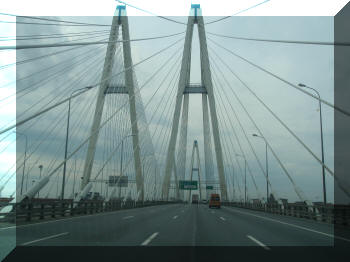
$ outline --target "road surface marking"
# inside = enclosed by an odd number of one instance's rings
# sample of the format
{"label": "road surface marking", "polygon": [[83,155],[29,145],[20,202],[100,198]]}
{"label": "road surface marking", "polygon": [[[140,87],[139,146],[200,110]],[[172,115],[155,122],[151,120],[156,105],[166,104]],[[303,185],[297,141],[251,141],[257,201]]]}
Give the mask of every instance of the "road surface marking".
{"label": "road surface marking", "polygon": [[154,233],[141,244],[141,246],[145,246],[149,244],[159,233],[160,232],[156,232]]}
{"label": "road surface marking", "polygon": [[249,235],[247,235],[247,237],[262,247],[266,250],[270,250],[271,249],[264,244],[258,240],[253,237]]}
{"label": "road surface marking", "polygon": [[216,212],[212,211],[210,212],[213,214]]}
{"label": "road surface marking", "polygon": [[350,242],[350,239],[342,238],[344,237],[335,236],[331,234],[326,233],[315,230],[301,226],[300,226],[293,224],[274,219],[261,216],[245,212],[239,211],[234,209],[228,209],[233,211],[244,214],[249,215],[267,220],[269,220],[278,223],[287,225],[301,229],[312,232],[327,236],[333,238],[335,238]]}
{"label": "road surface marking", "polygon": [[181,212],[184,212],[184,210],[181,210]]}
{"label": "road surface marking", "polygon": [[226,219],[222,217],[219,218],[224,221],[226,220]]}
{"label": "road surface marking", "polygon": [[125,216],[127,217],[123,217],[123,219],[129,219],[135,217],[133,216]]}
{"label": "road surface marking", "polygon": [[64,235],[66,235],[70,233],[68,232],[64,232],[66,233],[62,233],[54,235],[39,239],[27,242],[22,244],[23,245],[27,245],[37,242],[45,240],[50,239]]}
{"label": "road surface marking", "polygon": [[172,218],[175,219],[178,217],[178,216],[177,215]]}

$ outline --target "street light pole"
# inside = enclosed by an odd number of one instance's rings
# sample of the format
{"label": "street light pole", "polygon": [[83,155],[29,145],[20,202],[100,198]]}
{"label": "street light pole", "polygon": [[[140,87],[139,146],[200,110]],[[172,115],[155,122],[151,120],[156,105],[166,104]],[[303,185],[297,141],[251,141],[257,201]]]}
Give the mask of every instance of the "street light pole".
{"label": "street light pole", "polygon": [[157,164],[155,167],[155,175],[154,190],[154,198],[153,196],[154,199],[153,200],[157,199],[156,198],[156,188],[157,174]]}
{"label": "street light pole", "polygon": [[265,149],[266,155],[265,153],[266,163],[266,181],[267,189],[266,202],[268,202],[269,196],[268,178],[268,161],[267,142],[264,137],[260,136],[256,134],[253,134],[253,136],[258,137],[263,139],[265,143],[265,147],[266,151]]}
{"label": "street light pole", "polygon": [[[39,182],[41,178],[43,165],[39,165],[40,174],[39,177]],[[39,199],[39,195],[40,191],[38,191],[38,197]]]}
{"label": "street light pole", "polygon": [[319,113],[320,119],[320,125],[321,141],[321,145],[322,163],[322,170],[323,188],[323,198],[324,206],[326,206],[327,202],[326,196],[326,192],[325,175],[324,157],[324,153],[323,136],[323,129],[322,118],[321,99],[319,92],[315,89],[304,84],[301,83],[297,84],[301,87],[304,87],[312,90],[317,94],[319,102],[319,106],[320,114]]}
{"label": "street light pole", "polygon": [[246,180],[246,159],[244,159],[245,163],[245,206],[246,204],[247,200],[247,196],[246,189],[247,191]]}
{"label": "street light pole", "polygon": [[[24,134],[17,131],[15,131],[16,134],[23,135],[25,138],[25,150],[24,157],[23,170],[22,175],[21,186],[20,193],[22,196],[23,190],[23,185],[25,173],[25,165],[26,161],[27,145],[27,135]],[[27,179],[28,181],[28,176]],[[25,184],[27,185],[27,183]],[[25,187],[27,188],[27,186]]]}
{"label": "street light pole", "polygon": [[65,149],[64,157],[63,174],[62,185],[61,196],[62,201],[64,199],[65,181],[66,171],[67,157],[68,145],[69,129],[70,119],[71,101],[72,97],[74,93],[93,88],[90,86],[82,88],[73,91],[70,96],[68,102],[68,110],[67,121],[66,130]]}
{"label": "street light pole", "polygon": [[235,175],[234,172],[234,166],[232,166],[232,180],[233,192],[233,196],[232,201],[234,201],[235,197],[235,188],[234,175]]}

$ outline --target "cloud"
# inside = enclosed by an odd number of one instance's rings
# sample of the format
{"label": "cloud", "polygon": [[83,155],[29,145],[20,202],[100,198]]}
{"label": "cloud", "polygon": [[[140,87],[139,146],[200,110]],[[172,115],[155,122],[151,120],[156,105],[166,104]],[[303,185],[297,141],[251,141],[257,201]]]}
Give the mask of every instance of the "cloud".
{"label": "cloud", "polygon": [[[230,106],[234,108],[263,166],[265,162],[265,149],[263,141],[258,141],[250,135],[257,132],[231,91],[231,87],[236,92],[295,181],[303,190],[309,199],[314,200],[321,194],[320,166],[230,73],[209,49],[210,59],[220,66],[213,66],[214,90],[224,155],[225,174],[231,179],[230,164],[234,165],[237,177],[242,187],[242,174],[236,164],[234,152],[241,153],[230,123],[230,119],[239,139],[260,192],[264,195],[266,182]],[[105,47],[98,48],[93,46],[78,48],[76,50],[17,66],[17,79],[42,70],[47,70],[17,84],[17,92],[28,88],[28,93],[23,90],[23,96],[17,96],[17,111],[18,121],[51,104],[69,96],[72,91],[100,81],[105,52]],[[328,47],[301,46],[248,42],[210,37],[224,46],[284,78],[294,83],[303,82],[318,89],[325,100],[333,102],[333,49]],[[316,101],[230,55],[208,41],[209,45],[249,86],[311,148],[319,156],[319,121]],[[222,23],[212,24],[207,31],[229,35],[256,36],[270,38],[330,41],[333,35],[332,20],[328,17],[233,17]],[[165,162],[172,120],[177,82],[171,83],[171,76],[180,71],[180,64],[164,67],[164,69],[140,91],[144,105],[151,100],[145,111],[148,120],[155,114],[149,126],[151,136],[155,133],[152,140],[160,165],[160,176],[164,175]],[[62,162],[66,130],[67,105],[65,104],[17,129],[29,136],[29,152],[35,151],[28,160],[29,177],[38,177],[38,163],[44,164],[43,175],[47,175],[50,169]],[[119,143],[123,137],[131,133],[128,103],[122,107],[129,99],[124,95],[111,95],[106,98],[102,121],[121,108],[113,120],[100,131],[93,171],[94,177]],[[72,104],[69,153],[78,147],[89,135],[96,103],[97,89],[93,89],[73,100]],[[186,177],[190,169],[190,158],[193,140],[198,140],[202,169],[204,173],[204,147],[201,96],[191,95],[189,113],[186,164]],[[164,23],[155,17],[130,17],[129,24],[131,38],[167,34],[184,30],[174,23]],[[297,200],[295,192],[280,166],[269,151],[269,175],[273,188],[279,196],[288,198],[292,201]],[[151,42],[136,42],[131,45],[134,64],[175,41],[175,37]],[[333,169],[334,146],[333,111],[323,105],[326,163]],[[155,71],[181,44],[139,66],[134,70],[140,87]],[[27,26],[17,26],[17,34],[64,34],[82,31],[79,27],[59,27]],[[67,192],[72,190],[74,170],[77,178],[82,176],[87,144],[69,162],[67,169]],[[191,82],[200,82],[198,36],[195,28],[193,44]],[[53,48],[17,52],[17,62],[44,55],[64,49]],[[131,138],[124,143],[124,159],[129,176],[134,177]],[[115,150],[115,155],[105,168],[104,177],[119,172],[121,148]],[[141,156],[146,155],[151,146],[146,133],[142,130]],[[49,188],[55,188],[62,177],[61,168],[44,193],[49,192]],[[111,17],[93,17],[88,19],[91,23],[110,23]],[[333,180],[327,176],[329,200],[333,198]],[[258,196],[249,177],[248,187],[251,198]],[[113,72],[117,73],[123,63],[119,55]],[[77,38],[51,39],[42,42],[73,41]],[[214,145],[212,140],[214,175],[217,179]],[[113,81],[121,85],[125,76],[121,75]],[[221,69],[230,86],[222,80]],[[94,39],[108,38],[108,33]],[[66,17],[65,20],[80,20],[74,17]],[[163,85],[159,87],[160,81],[167,76]],[[7,75],[0,81],[13,79]],[[0,121],[9,121],[2,116]],[[245,164],[239,159],[242,169]],[[20,145],[18,152],[24,151]],[[177,56],[182,56],[182,49]],[[229,129],[224,128],[224,121]],[[152,170],[147,176],[152,177]],[[10,87],[6,92],[12,92]]]}

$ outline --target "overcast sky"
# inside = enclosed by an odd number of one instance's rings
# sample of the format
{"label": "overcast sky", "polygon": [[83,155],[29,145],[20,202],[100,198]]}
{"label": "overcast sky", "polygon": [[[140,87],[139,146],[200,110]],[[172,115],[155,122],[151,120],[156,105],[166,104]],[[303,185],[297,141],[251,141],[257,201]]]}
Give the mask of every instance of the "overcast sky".
{"label": "overcast sky", "polygon": [[[235,91],[298,186],[310,201],[322,201],[321,167],[315,160],[271,115],[227,69],[216,56],[214,52],[226,62],[237,74],[305,143],[320,158],[320,138],[318,102],[228,53],[208,40],[209,55],[216,65],[211,64],[215,98],[224,153],[224,163],[227,177],[232,186],[232,175],[236,176],[235,182],[240,184],[242,191],[244,161],[234,154],[242,154],[234,133],[236,132],[261,195],[265,196],[266,182],[252,153],[232,109],[234,109],[261,162],[265,169],[265,146],[262,140],[251,135],[258,132],[236,100],[231,90]],[[300,45],[256,42],[221,38],[209,34],[209,32],[226,35],[248,37],[316,41],[333,41],[333,18],[328,16],[298,17],[240,16],[231,18],[206,26],[207,37],[294,84],[303,83],[318,90],[322,98],[332,103],[334,98],[333,46]],[[17,91],[27,88],[33,92],[17,97],[17,118],[21,119],[37,111],[51,99],[58,101],[68,96],[74,90],[99,81],[105,53],[105,45],[84,48],[43,59],[17,67],[17,80],[36,72],[47,70],[17,84]],[[160,166],[160,173],[164,172],[165,156],[172,117],[183,43],[184,34],[166,39],[131,43],[133,62],[137,63],[179,39],[178,44],[153,59],[138,66],[135,71],[140,87],[171,55],[175,55],[155,78],[140,91],[144,105],[149,101],[146,110],[146,117],[150,121],[149,130]],[[44,174],[62,161],[65,132],[66,107],[59,107],[41,118],[34,124],[29,122],[17,131],[28,134],[30,152],[37,148],[27,162],[28,171],[33,180],[37,179],[39,163],[44,164]],[[88,136],[95,104],[96,90],[91,90],[73,103],[72,123],[77,123],[72,127],[71,148],[75,148]],[[97,173],[103,162],[119,143],[123,135],[131,133],[130,125],[124,124],[128,118],[128,111],[126,106],[100,136],[95,165],[93,173]],[[130,39],[172,34],[185,31],[185,25],[174,23],[154,17],[129,17]],[[192,94],[190,98],[186,171],[188,175],[193,140],[198,140],[202,168],[204,172],[204,150],[201,96]],[[110,28],[59,26],[17,25],[17,32],[6,26],[6,35],[62,34],[98,30],[106,30]],[[280,197],[294,201],[298,199],[288,178],[269,151],[269,175],[274,192]],[[323,104],[325,163],[333,171],[334,148],[333,110]],[[195,27],[193,38],[191,76],[191,83],[200,83],[200,72],[198,34]],[[81,175],[86,146],[76,156],[77,162],[71,161],[68,166],[69,174],[67,186],[71,193],[74,169],[77,178]],[[17,51],[17,62],[69,48],[50,48],[44,49]],[[112,17],[68,17],[55,17],[64,20],[104,24],[111,24]],[[124,98],[111,97],[105,100],[104,117],[110,116],[119,106],[128,101]],[[2,154],[0,172],[5,173],[13,164],[14,142]],[[1,128],[14,118],[14,99],[1,108]],[[132,180],[133,173],[130,141],[126,143],[124,163],[131,163],[127,172]],[[16,78],[11,68],[1,72],[1,85],[11,82]],[[23,162],[24,139],[17,138],[17,166]],[[328,200],[333,202],[333,179],[327,172],[326,176]],[[79,39],[75,37],[68,39],[51,39],[32,41],[22,41],[21,44],[48,43]],[[119,150],[107,168],[111,174],[119,169]],[[164,13],[150,2],[147,7],[135,1],[130,3],[160,14]],[[258,197],[248,172],[248,193],[251,198]],[[14,84],[2,88],[2,98],[14,93]],[[4,149],[15,137],[9,136],[2,142],[0,150]],[[14,184],[10,182],[2,194],[12,194]],[[97,34],[93,41],[108,38],[108,32]],[[114,73],[122,68],[121,58],[117,56]],[[62,70],[61,76],[45,82],[49,76]],[[170,18],[187,23],[187,17],[177,16]],[[142,146],[146,155],[151,144],[147,143]],[[129,15],[138,15],[128,6],[127,11]],[[205,21],[212,21],[219,17],[204,17]],[[1,64],[8,64],[11,58],[7,55],[8,60]],[[204,14],[207,1],[202,4]],[[123,83],[123,76],[115,82]],[[17,176],[21,175],[22,169],[18,169]],[[244,9],[242,4],[236,11]],[[236,186],[236,197],[240,197]],[[51,188],[56,187],[56,183],[52,183]],[[164,78],[163,86],[158,87]],[[53,132],[48,136],[50,127]],[[259,1],[250,1],[252,5]]]}

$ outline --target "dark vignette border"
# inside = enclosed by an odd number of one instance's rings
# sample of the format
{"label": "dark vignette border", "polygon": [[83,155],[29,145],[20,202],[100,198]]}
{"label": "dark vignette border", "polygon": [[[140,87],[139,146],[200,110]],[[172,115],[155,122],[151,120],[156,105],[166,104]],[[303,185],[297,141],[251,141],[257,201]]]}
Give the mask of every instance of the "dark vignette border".
{"label": "dark vignette border", "polygon": [[[337,111],[334,111],[334,156],[335,176],[341,181],[345,187],[350,187],[350,178],[349,174],[350,166],[350,121],[349,117]],[[334,50],[334,102],[336,106],[350,112],[350,50],[349,46],[343,46],[335,45]],[[334,20],[334,42],[350,42],[350,2],[348,2],[346,6],[335,15]],[[344,195],[339,188],[335,186],[334,191],[334,202],[336,206],[335,208],[342,208],[336,204],[350,204],[348,198],[344,199]],[[339,237],[343,236],[349,239],[350,233],[349,228],[336,225],[334,228],[334,235]],[[335,247],[344,246],[350,247],[350,244],[335,238],[334,243]]]}
{"label": "dark vignette border", "polygon": [[268,252],[260,247],[200,247],[195,247],[43,247],[16,247],[8,257],[3,261],[100,261],[162,261],[166,262],[177,261],[210,261],[214,262],[239,261],[336,261],[345,261],[349,253],[346,248],[320,247],[275,247]]}

